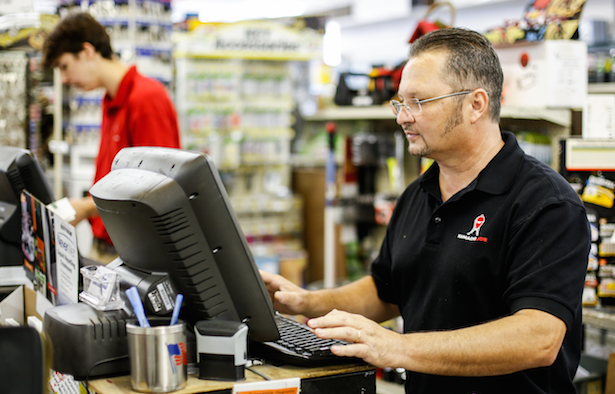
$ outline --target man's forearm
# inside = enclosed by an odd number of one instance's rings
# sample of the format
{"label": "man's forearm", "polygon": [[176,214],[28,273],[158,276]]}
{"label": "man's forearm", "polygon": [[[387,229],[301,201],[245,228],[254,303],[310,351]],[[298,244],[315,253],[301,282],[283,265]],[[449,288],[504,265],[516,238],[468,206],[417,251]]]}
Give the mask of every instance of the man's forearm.
{"label": "man's forearm", "polygon": [[396,352],[399,358],[390,366],[403,367],[413,371],[439,375],[464,376],[489,376],[507,374],[523,370],[551,365],[557,356],[566,331],[566,326],[561,320],[547,313],[535,310],[522,310],[511,316],[487,323],[467,328],[449,331],[415,333],[403,335],[399,344],[390,343],[391,350]]}
{"label": "man's forearm", "polygon": [[369,275],[356,281],[340,287],[329,289],[325,289],[311,292],[310,297],[308,311],[309,317],[314,317],[321,316],[334,309],[342,310],[353,313],[359,314],[377,322],[381,322],[390,319],[399,315],[399,310],[396,305],[387,303],[378,298],[377,290],[372,277]]}

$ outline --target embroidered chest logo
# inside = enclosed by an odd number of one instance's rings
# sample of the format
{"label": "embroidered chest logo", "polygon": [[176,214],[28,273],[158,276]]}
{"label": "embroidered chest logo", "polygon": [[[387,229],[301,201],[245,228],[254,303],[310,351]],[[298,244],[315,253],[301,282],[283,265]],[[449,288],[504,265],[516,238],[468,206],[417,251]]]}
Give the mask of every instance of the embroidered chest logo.
{"label": "embroidered chest logo", "polygon": [[488,241],[488,237],[480,236],[480,231],[486,220],[485,215],[481,214],[475,218],[473,222],[472,227],[468,233],[464,234],[458,234],[457,237],[459,239],[471,242],[481,242],[485,243]]}

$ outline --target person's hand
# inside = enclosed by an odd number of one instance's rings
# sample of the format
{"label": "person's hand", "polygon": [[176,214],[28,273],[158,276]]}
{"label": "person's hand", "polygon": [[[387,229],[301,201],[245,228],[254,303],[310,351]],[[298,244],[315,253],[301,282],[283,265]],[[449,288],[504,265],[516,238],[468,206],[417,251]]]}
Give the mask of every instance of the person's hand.
{"label": "person's hand", "polygon": [[69,223],[73,226],[75,226],[81,221],[97,214],[97,208],[91,196],[75,199],[70,199],[69,201],[75,211],[75,218]]}
{"label": "person's hand", "polygon": [[333,310],[324,316],[308,320],[307,325],[312,328],[318,337],[326,339],[340,339],[350,343],[349,345],[336,345],[331,347],[332,354],[343,357],[357,357],[376,367],[395,367],[399,366],[398,354],[403,347],[403,339],[402,335],[386,328],[363,316],[337,310]]}
{"label": "person's hand", "polygon": [[275,309],[282,313],[291,314],[303,314],[309,316],[309,310],[308,299],[309,291],[302,288],[296,285],[290,281],[279,275],[269,273],[261,270],[260,273],[273,302]]}

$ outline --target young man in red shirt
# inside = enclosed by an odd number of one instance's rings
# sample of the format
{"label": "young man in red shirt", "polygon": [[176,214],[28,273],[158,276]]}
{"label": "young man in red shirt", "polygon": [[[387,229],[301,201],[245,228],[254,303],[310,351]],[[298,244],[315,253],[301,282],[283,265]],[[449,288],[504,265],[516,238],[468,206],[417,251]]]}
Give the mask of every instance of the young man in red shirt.
{"label": "young man in red shirt", "polygon": [[[103,88],[107,91],[102,103],[103,116],[100,131],[100,146],[96,161],[95,183],[110,171],[113,158],[122,148],[132,146],[158,146],[180,148],[180,142],[176,112],[163,85],[138,73],[135,66],[127,66],[120,62],[112,50],[109,37],[104,27],[88,13],[78,13],[65,16],[48,36],[43,46],[43,66],[48,67],[59,67],[63,83],[71,85],[86,91]],[[71,202],[76,212],[75,225],[83,219],[89,219],[94,236],[93,254],[92,258],[105,262],[111,261],[115,254],[111,241],[98,214],[91,195],[80,199],[73,199]]]}

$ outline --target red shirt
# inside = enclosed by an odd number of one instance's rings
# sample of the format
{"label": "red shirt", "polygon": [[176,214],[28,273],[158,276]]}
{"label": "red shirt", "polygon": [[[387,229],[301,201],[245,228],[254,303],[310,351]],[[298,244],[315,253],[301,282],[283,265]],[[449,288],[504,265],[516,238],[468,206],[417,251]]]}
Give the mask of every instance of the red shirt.
{"label": "red shirt", "polygon": [[[116,96],[112,99],[108,94],[103,98],[102,109],[103,115],[100,133],[100,147],[96,162],[95,183],[111,170],[112,161],[117,153],[124,147],[141,146],[158,146],[176,148],[180,148],[180,143],[176,112],[163,85],[158,81],[145,77],[137,72],[136,67],[132,65],[120,83]],[[94,236],[111,244],[110,239],[99,216],[89,218]]]}

